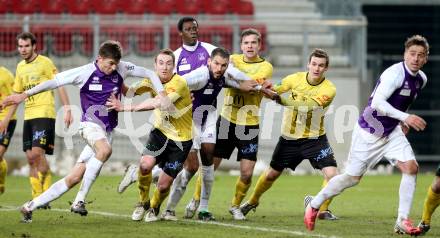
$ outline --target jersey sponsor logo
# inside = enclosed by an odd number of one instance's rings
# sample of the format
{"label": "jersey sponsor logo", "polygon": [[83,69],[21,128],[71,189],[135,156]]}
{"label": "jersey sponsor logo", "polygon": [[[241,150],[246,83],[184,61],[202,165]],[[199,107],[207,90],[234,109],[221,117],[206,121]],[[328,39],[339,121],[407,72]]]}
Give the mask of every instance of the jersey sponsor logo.
{"label": "jersey sponsor logo", "polygon": [[191,69],[191,65],[189,64],[183,64],[179,66],[179,71],[186,71]]}
{"label": "jersey sponsor logo", "polygon": [[90,84],[89,86],[89,90],[92,91],[102,91],[102,84]]}
{"label": "jersey sponsor logo", "polygon": [[399,94],[403,96],[410,96],[411,92],[411,90],[409,89],[401,89],[400,93]]}
{"label": "jersey sponsor logo", "polygon": [[96,76],[92,78],[92,83],[96,83],[94,84],[99,83],[100,83],[100,81],[99,77]]}
{"label": "jersey sponsor logo", "polygon": [[134,70],[134,66],[132,65],[127,65],[126,68],[127,72],[128,71]]}
{"label": "jersey sponsor logo", "polygon": [[210,88],[206,88],[203,93],[204,94],[209,95],[213,94],[214,89]]}

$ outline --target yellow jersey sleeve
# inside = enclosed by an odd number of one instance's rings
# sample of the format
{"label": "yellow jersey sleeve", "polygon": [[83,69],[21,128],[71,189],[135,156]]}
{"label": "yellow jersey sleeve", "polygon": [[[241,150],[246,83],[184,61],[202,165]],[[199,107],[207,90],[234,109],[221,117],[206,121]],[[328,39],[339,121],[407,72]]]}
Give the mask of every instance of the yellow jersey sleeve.
{"label": "yellow jersey sleeve", "polygon": [[141,95],[145,93],[150,93],[154,91],[153,88],[153,86],[150,79],[148,78],[144,78],[143,80],[135,82],[136,83],[131,84],[128,90],[127,95],[129,95],[132,93],[134,93],[136,95]]}
{"label": "yellow jersey sleeve", "polygon": [[[233,123],[239,125],[259,125],[259,110],[263,94],[259,92],[243,92],[238,89],[228,88],[225,91],[224,103],[222,109],[221,116]],[[260,57],[252,62],[244,62],[244,54],[236,54],[231,56],[231,61],[235,67],[245,73],[251,78],[262,84],[264,81],[272,78],[273,68],[271,64]]]}
{"label": "yellow jersey sleeve", "polygon": [[189,89],[186,80],[182,77],[176,74],[175,74],[170,81],[164,84],[165,90],[176,108],[176,112],[165,112],[155,108],[154,112],[156,117],[154,127],[158,129],[168,138],[174,141],[188,141],[192,139],[192,102]]}
{"label": "yellow jersey sleeve", "polygon": [[[14,77],[11,72],[7,69],[3,67],[0,67],[0,101],[1,101],[9,95],[13,94],[12,87],[14,83]],[[5,110],[1,110],[0,113],[0,120],[2,120],[7,114],[10,108],[8,106]],[[12,119],[16,119],[16,117],[15,112],[14,115],[10,118]]]}
{"label": "yellow jersey sleeve", "polygon": [[326,107],[330,105],[330,104],[333,100],[336,94],[336,89],[334,85],[328,81],[324,81],[325,85],[322,87],[320,89],[317,93],[316,95],[311,96],[312,99],[316,101],[319,105],[325,108]]}
{"label": "yellow jersey sleeve", "polygon": [[280,83],[276,84],[273,86],[273,90],[278,94],[282,94],[290,90],[292,87],[293,82],[295,82],[296,76],[295,74],[291,74],[293,75],[289,75],[282,79]]}
{"label": "yellow jersey sleeve", "polygon": [[[13,88],[14,91],[20,93],[32,88],[45,81],[53,79],[57,71],[52,61],[48,58],[39,54],[34,61],[27,63],[23,60],[17,65],[16,76]],[[28,97],[25,101],[25,113],[24,120],[28,120],[38,118],[56,118],[55,107],[54,91],[47,91]]]}

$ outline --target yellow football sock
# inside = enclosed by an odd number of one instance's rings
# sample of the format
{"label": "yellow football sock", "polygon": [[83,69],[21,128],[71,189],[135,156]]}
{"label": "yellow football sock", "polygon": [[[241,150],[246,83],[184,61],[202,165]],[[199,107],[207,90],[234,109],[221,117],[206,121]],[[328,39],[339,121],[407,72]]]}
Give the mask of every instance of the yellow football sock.
{"label": "yellow football sock", "polygon": [[422,219],[423,222],[428,225],[430,224],[432,215],[437,207],[439,206],[440,202],[440,194],[438,194],[433,191],[431,186],[429,186],[427,195],[424,202],[424,206],[423,210]]}
{"label": "yellow football sock", "polygon": [[40,178],[30,177],[30,182],[32,190],[32,198],[35,198],[39,196],[43,191],[43,187],[39,179]]}
{"label": "yellow football sock", "polygon": [[[332,200],[333,199],[327,199],[327,201],[326,199],[322,205],[321,205],[319,210],[321,211],[325,211],[329,210],[328,208]],[[322,188],[324,188],[327,184],[328,181],[324,179],[322,184]]]}
{"label": "yellow football sock", "polygon": [[234,198],[232,200],[232,206],[239,206],[246,195],[247,192],[251,185],[251,183],[247,184],[243,183],[240,179],[240,177],[239,177],[236,183],[236,190]]}
{"label": "yellow football sock", "polygon": [[170,189],[162,193],[156,188],[154,192],[153,196],[151,200],[150,206],[153,208],[159,208],[162,203],[168,195]]}
{"label": "yellow football sock", "polygon": [[274,181],[268,181],[266,178],[267,175],[265,171],[259,178],[257,182],[253,192],[249,200],[249,203],[253,205],[260,203],[259,202],[259,200],[263,193],[267,191],[272,185]]}
{"label": "yellow football sock", "polygon": [[146,175],[142,175],[140,171],[138,171],[138,181],[139,197],[139,201],[144,204],[146,202],[150,200],[149,195],[149,191],[152,179],[152,175],[151,171],[150,173]]}
{"label": "yellow football sock", "polygon": [[52,183],[52,178],[51,173],[49,170],[48,172],[44,174],[40,172],[38,172],[38,178],[40,182],[42,185],[42,190],[43,192],[47,190],[50,186]]}
{"label": "yellow football sock", "polygon": [[0,163],[0,194],[4,193],[5,189],[5,183],[7,171],[7,165],[6,160],[2,159],[2,161]]}
{"label": "yellow football sock", "polygon": [[201,171],[199,171],[195,186],[195,189],[193,197],[195,200],[200,201],[201,192],[202,180],[202,176]]}

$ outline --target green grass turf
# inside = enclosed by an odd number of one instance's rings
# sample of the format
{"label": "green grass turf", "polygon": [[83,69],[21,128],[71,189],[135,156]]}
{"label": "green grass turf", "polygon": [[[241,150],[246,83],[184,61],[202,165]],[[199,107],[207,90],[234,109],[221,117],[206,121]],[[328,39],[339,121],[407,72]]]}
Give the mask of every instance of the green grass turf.
{"label": "green grass turf", "polygon": [[[52,210],[38,210],[34,212],[32,224],[20,224],[20,212],[12,209],[21,206],[30,196],[30,186],[26,177],[7,177],[6,193],[0,196],[0,237],[50,238],[55,237],[101,237],[105,238],[122,237],[175,237],[207,238],[216,237],[250,237],[254,238],[265,237],[324,237],[399,237],[392,232],[397,212],[399,175],[387,176],[366,176],[359,185],[346,191],[334,200],[330,208],[341,219],[337,221],[318,221],[314,232],[307,232],[303,224],[303,199],[306,194],[317,194],[323,179],[319,176],[282,176],[263,196],[256,213],[250,212],[246,221],[234,221],[228,211],[235,186],[236,176],[216,175],[210,208],[217,219],[217,224],[201,224],[193,220],[180,219],[177,223],[161,221],[153,223],[133,222],[130,218],[133,206],[137,200],[137,187],[132,185],[123,195],[115,193],[120,177],[100,176],[89,194],[89,200],[93,202],[87,205],[89,215],[84,217],[68,212],[69,202],[73,200],[76,193],[77,187],[52,203]],[[434,176],[430,175],[419,175],[411,216],[416,224],[419,221],[426,191]],[[431,229],[425,237],[440,237],[440,210],[434,214]],[[185,206],[193,192],[194,178],[177,210],[177,215],[181,218]],[[107,215],[95,212],[112,213]],[[257,179],[255,176],[253,186]]]}

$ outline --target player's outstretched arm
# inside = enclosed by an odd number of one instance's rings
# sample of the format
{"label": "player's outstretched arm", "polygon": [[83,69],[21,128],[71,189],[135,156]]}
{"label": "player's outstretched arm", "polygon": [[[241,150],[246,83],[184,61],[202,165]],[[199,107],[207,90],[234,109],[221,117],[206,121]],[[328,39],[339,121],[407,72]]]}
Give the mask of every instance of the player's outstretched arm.
{"label": "player's outstretched arm", "polygon": [[134,112],[138,111],[142,111],[153,110],[157,108],[161,107],[160,99],[158,97],[154,98],[150,98],[141,103],[137,104],[122,104],[122,103],[113,93],[108,99],[106,103],[106,107],[110,110],[114,110],[119,112],[126,111],[134,111]]}

